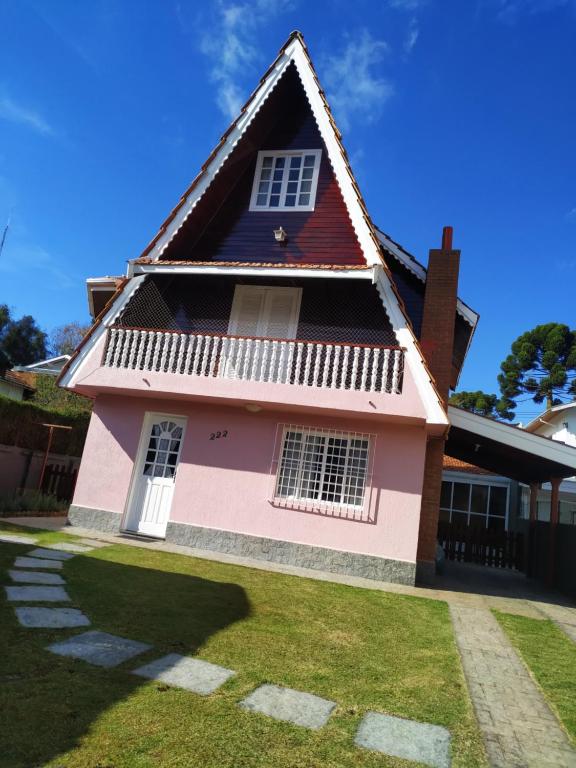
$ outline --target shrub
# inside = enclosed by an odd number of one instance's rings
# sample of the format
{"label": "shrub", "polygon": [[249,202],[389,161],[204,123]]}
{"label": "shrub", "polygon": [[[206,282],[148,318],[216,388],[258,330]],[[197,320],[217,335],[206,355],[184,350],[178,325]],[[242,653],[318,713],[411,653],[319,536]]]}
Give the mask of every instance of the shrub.
{"label": "shrub", "polygon": [[0,396],[0,443],[35,450],[45,450],[48,438],[48,429],[41,425],[48,423],[71,426],[73,430],[54,430],[54,435],[51,452],[73,456],[81,456],[84,444],[90,416],[89,413],[66,414],[54,410],[43,408],[29,401],[18,401]]}
{"label": "shrub", "polygon": [[45,494],[37,490],[26,490],[21,495],[7,496],[0,496],[0,515],[5,515],[8,513],[15,513],[27,511],[48,512],[65,510],[68,506],[66,502],[59,501],[53,494]]}

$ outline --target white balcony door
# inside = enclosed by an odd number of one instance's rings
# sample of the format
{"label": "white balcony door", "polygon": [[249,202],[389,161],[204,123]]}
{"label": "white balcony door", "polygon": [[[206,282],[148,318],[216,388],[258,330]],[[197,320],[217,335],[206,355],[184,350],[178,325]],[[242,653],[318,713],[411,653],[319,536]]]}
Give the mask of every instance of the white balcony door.
{"label": "white balcony door", "polygon": [[[229,323],[228,333],[233,336],[288,340],[296,338],[302,292],[302,288],[236,285]],[[275,355],[270,344],[268,348],[268,356],[264,359],[265,349],[264,345],[236,343],[226,357],[225,377],[240,378],[243,371],[257,370],[260,378],[278,383],[285,383],[288,379],[289,372],[286,359],[282,360],[280,345],[276,344]]]}
{"label": "white balcony door", "polygon": [[186,420],[180,417],[154,414],[147,414],[145,418],[130,496],[129,507],[125,526],[127,530],[162,539],[165,535],[173,496],[175,479],[179,461]]}

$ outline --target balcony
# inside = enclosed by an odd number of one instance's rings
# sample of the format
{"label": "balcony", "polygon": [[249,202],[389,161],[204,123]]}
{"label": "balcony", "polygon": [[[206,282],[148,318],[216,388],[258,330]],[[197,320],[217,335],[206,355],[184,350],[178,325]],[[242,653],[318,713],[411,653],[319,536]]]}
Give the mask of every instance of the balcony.
{"label": "balcony", "polygon": [[347,390],[366,393],[398,395],[402,393],[404,354],[402,348],[359,344],[334,344],[323,342],[175,332],[113,327],[109,329],[102,364],[106,368],[155,373],[175,374],[208,380],[212,379],[267,383],[326,390]]}

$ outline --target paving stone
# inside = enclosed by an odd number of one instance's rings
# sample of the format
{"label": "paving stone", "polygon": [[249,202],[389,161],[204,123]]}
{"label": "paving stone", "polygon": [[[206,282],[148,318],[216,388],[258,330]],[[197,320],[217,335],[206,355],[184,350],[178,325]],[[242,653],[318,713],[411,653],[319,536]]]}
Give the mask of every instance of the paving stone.
{"label": "paving stone", "polygon": [[90,621],[79,609],[71,608],[22,607],[17,607],[15,611],[19,622],[22,626],[30,628],[72,628],[86,626],[90,626]]}
{"label": "paving stone", "polygon": [[207,695],[213,692],[236,673],[229,669],[195,658],[188,657],[177,654],[170,654],[137,669],[132,673],[140,676],[156,680],[203,695]]}
{"label": "paving stone", "polygon": [[59,560],[41,559],[33,557],[22,556],[15,559],[14,565],[16,568],[39,569],[46,569],[61,570],[63,566],[62,562]]}
{"label": "paving stone", "polygon": [[151,645],[116,636],[100,631],[91,631],[73,637],[61,642],[50,645],[47,649],[56,654],[80,659],[97,666],[110,668],[116,666],[139,654],[151,649]]}
{"label": "paving stone", "polygon": [[41,558],[59,560],[64,561],[72,558],[76,555],[66,552],[58,551],[54,549],[46,548],[38,548],[26,554],[26,556],[36,558]]}
{"label": "paving stone", "polygon": [[70,602],[70,597],[62,586],[56,586],[30,585],[28,586],[9,586],[5,587],[8,601],[13,602],[17,601],[22,602]]}
{"label": "paving stone", "polygon": [[60,543],[46,545],[46,548],[53,550],[72,553],[84,553],[92,551],[93,547],[70,542],[58,542]]}
{"label": "paving stone", "polygon": [[289,722],[312,729],[319,729],[326,723],[336,703],[308,693],[265,683],[254,691],[239,704],[242,708],[267,715],[276,719]]}
{"label": "paving stone", "polygon": [[111,545],[110,543],[96,539],[82,538],[77,540],[78,545],[86,545],[92,548],[98,548],[107,547]]}
{"label": "paving stone", "polygon": [[451,605],[450,612],[466,679],[480,728],[483,735],[490,764],[494,768],[540,768],[569,765],[576,768],[576,752],[540,690],[491,612],[482,608]]}
{"label": "paving stone", "polygon": [[414,761],[435,768],[447,768],[451,765],[450,752],[450,732],[445,728],[435,725],[408,720],[375,712],[368,712],[362,719],[355,738],[356,745],[392,756]]}
{"label": "paving stone", "polygon": [[0,533],[0,542],[8,543],[21,544],[36,544],[36,539],[32,537],[24,535],[20,535],[5,533]]}
{"label": "paving stone", "polygon": [[14,570],[10,570],[9,575],[12,581],[20,583],[52,585],[65,585],[65,580],[58,574],[39,571],[28,571],[24,570],[20,571]]}

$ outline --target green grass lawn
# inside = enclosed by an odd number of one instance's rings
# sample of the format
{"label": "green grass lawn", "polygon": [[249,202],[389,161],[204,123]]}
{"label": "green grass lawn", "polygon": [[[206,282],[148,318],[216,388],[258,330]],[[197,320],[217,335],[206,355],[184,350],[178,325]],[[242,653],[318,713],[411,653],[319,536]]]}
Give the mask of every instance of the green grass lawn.
{"label": "green grass lawn", "polygon": [[496,617],[539,684],[548,700],[554,707],[565,728],[572,738],[576,741],[576,646],[553,622],[546,620],[537,620],[503,613],[495,612]]}
{"label": "green grass lawn", "polygon": [[[0,683],[0,765],[4,768],[26,767],[138,768],[162,766],[189,768],[295,768],[415,765],[354,747],[352,739],[363,713],[369,709],[446,726],[453,733],[453,765],[469,768],[486,765],[480,735],[473,716],[445,603],[355,588],[130,547],[115,545],[66,562],[63,571],[73,601],[87,613],[95,628],[154,644],[155,650],[110,671],[48,653],[44,648],[52,641],[72,635],[74,630],[51,631],[19,628],[11,607],[1,600]],[[241,710],[236,703],[264,681],[292,687],[335,700],[339,705],[324,728],[314,732]],[[168,652],[189,653],[236,670],[238,674],[211,696],[204,697],[132,676],[125,671]],[[4,571],[30,547],[0,543],[0,566]],[[41,533],[42,542],[71,539],[61,534]]]}

